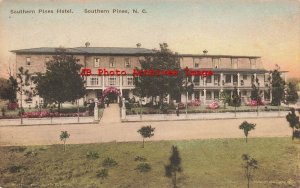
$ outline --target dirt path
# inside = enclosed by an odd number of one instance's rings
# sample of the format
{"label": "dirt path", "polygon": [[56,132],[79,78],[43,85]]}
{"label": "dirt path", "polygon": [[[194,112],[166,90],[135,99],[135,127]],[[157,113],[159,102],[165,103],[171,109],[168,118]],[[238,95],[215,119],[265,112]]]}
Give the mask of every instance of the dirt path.
{"label": "dirt path", "polygon": [[110,104],[108,108],[107,106],[104,110],[103,115],[101,119],[100,124],[118,123],[120,123],[121,122],[120,117],[120,110],[118,104]]}
{"label": "dirt path", "polygon": [[[242,131],[237,128],[244,120],[238,119],[231,119],[229,120],[210,120],[188,121],[175,121],[131,123],[110,123],[108,122],[100,124],[80,124],[58,125],[31,126],[9,127],[0,127],[0,145],[44,145],[61,143],[59,139],[60,131],[67,130],[71,135],[68,143],[78,144],[81,143],[91,143],[116,141],[120,142],[127,141],[141,141],[141,138],[137,131],[141,126],[147,125],[151,125],[155,127],[155,135],[150,140],[174,140],[197,139],[222,138],[239,138],[244,136]],[[265,119],[248,119],[247,122],[257,123],[256,129],[250,133],[249,137],[283,137],[291,135],[291,131],[285,118],[267,118]]]}

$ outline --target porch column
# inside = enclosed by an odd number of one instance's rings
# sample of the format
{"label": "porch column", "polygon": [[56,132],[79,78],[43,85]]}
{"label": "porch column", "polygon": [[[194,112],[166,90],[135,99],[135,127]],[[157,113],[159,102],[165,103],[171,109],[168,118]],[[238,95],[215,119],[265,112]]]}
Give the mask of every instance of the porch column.
{"label": "porch column", "polygon": [[212,102],[214,99],[214,90],[212,90],[211,92]]}
{"label": "porch column", "polygon": [[254,73],[254,82],[256,82],[257,75],[258,74]]}
{"label": "porch column", "polygon": [[206,104],[206,89],[202,90],[204,91],[204,104]]}
{"label": "porch column", "polygon": [[102,91],[103,93],[105,86],[104,88],[105,82],[105,78],[103,74],[102,76]]}
{"label": "porch column", "polygon": [[122,92],[123,84],[123,76],[121,76],[123,75],[119,76],[120,80],[120,92],[121,98],[123,96]]}
{"label": "porch column", "polygon": [[237,85],[239,88],[240,84],[240,73],[237,73],[238,81]]}
{"label": "porch column", "polygon": [[231,85],[233,85],[233,74],[231,74]]}
{"label": "porch column", "polygon": [[192,100],[195,100],[195,95],[193,90],[192,96]]}
{"label": "porch column", "polygon": [[220,80],[221,84],[220,82],[221,86],[222,88],[223,86],[223,82],[224,78],[223,77],[223,73],[221,73],[220,76]]}
{"label": "porch column", "polygon": [[214,75],[211,75],[211,79],[213,86],[214,84]]}

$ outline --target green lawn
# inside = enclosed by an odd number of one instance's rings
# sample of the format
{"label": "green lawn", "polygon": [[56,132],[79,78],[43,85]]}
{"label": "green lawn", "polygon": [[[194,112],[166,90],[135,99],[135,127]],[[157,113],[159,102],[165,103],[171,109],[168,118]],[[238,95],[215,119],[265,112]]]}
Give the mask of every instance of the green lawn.
{"label": "green lawn", "polygon": [[[183,172],[178,176],[179,180],[179,187],[203,187],[207,188],[216,187],[246,187],[246,180],[244,176],[244,170],[242,167],[242,154],[247,153],[258,160],[259,167],[254,173],[254,182],[251,183],[251,187],[299,187],[299,163],[300,141],[291,141],[291,138],[251,138],[246,145],[244,139],[215,139],[209,140],[175,141],[146,142],[145,149],[141,148],[141,143],[134,142],[126,143],[87,144],[83,145],[68,145],[65,154],[63,151],[63,146],[61,145],[27,147],[23,148],[17,147],[0,147],[0,186],[5,187],[41,187],[133,187],[141,188],[148,187],[171,187],[171,180],[164,176],[164,167],[168,162],[170,151],[172,145],[177,145],[179,149],[182,160]],[[119,165],[107,169],[109,176],[105,179],[98,178],[95,173],[102,168],[102,162],[106,157],[111,157],[117,161]],[[152,168],[150,172],[142,173],[136,171],[135,168],[140,163],[134,160],[136,156],[144,156]],[[99,158],[95,159],[89,159],[85,156],[90,151],[95,151],[99,153]]]}

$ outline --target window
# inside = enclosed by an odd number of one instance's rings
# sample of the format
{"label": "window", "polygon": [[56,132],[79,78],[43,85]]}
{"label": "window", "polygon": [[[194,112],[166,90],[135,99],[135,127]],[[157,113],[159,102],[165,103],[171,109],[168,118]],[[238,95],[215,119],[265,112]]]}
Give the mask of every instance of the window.
{"label": "window", "polygon": [[125,68],[130,68],[131,67],[131,63],[129,58],[125,58]]}
{"label": "window", "polygon": [[109,67],[115,67],[115,60],[112,56],[109,60]]}
{"label": "window", "polygon": [[108,85],[111,86],[115,86],[116,84],[116,77],[112,76],[113,77],[108,77]]}
{"label": "window", "polygon": [[233,60],[232,58],[232,68],[237,69],[238,67],[238,59],[234,58]]}
{"label": "window", "polygon": [[247,96],[247,91],[242,91],[242,96]]}
{"label": "window", "polygon": [[214,99],[219,99],[219,91],[214,91]]}
{"label": "window", "polygon": [[212,78],[213,77],[210,76],[206,77],[206,83],[212,83]]}
{"label": "window", "polygon": [[95,58],[94,61],[94,67],[99,67],[100,65],[100,58]]}
{"label": "window", "polygon": [[127,77],[127,85],[131,86],[132,84],[133,86],[133,77]]}
{"label": "window", "polygon": [[231,75],[229,74],[227,75],[225,75],[225,82],[227,83],[231,83]]}
{"label": "window", "polygon": [[30,57],[26,57],[26,66],[30,66],[31,64],[31,58]]}
{"label": "window", "polygon": [[253,57],[251,60],[250,58],[250,65],[251,69],[255,69],[256,67],[256,61]]}
{"label": "window", "polygon": [[98,82],[98,77],[91,77],[90,80],[90,85],[94,86],[97,85],[98,85],[99,81]]}
{"label": "window", "polygon": [[243,75],[243,80],[247,80],[247,75]]}
{"label": "window", "polygon": [[220,59],[218,58],[213,58],[213,68],[219,68],[219,63]]}
{"label": "window", "polygon": [[219,85],[220,79],[220,75],[214,75],[214,85]]}
{"label": "window", "polygon": [[211,91],[207,91],[206,94],[206,98],[207,100],[211,100],[212,99],[212,95]]}
{"label": "window", "polygon": [[201,61],[197,58],[195,59],[194,60],[194,66],[195,68],[199,68],[199,61]]}

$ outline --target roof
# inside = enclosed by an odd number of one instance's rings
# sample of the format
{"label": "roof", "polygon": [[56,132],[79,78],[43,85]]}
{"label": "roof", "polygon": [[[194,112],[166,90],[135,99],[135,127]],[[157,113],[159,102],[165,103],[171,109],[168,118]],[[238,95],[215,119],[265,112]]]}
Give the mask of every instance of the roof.
{"label": "roof", "polygon": [[233,55],[210,55],[204,54],[206,55],[202,54],[179,54],[180,57],[202,57],[217,58],[260,58],[260,56],[249,56]]}
{"label": "roof", "polygon": [[[155,50],[154,50],[143,48],[120,47],[119,47],[77,47],[73,48],[64,48],[68,53],[73,54],[84,54],[103,55],[143,55],[155,53]],[[41,47],[39,48],[22,49],[16,50],[12,50],[11,52],[22,54],[55,54],[57,49],[59,49],[60,48],[50,47]],[[178,54],[179,57],[199,57],[220,58],[260,58],[260,56],[247,56],[227,55],[223,55],[193,54]]]}
{"label": "roof", "polygon": [[226,73],[236,73],[240,72],[241,73],[269,73],[269,71],[265,69],[243,69],[239,68],[235,69],[223,68],[205,68],[197,69],[189,68],[192,70],[198,70],[202,71],[206,70],[207,71],[209,70],[214,72],[217,73],[221,72]]}
{"label": "roof", "polygon": [[[153,52],[155,51],[149,49],[143,48],[138,48],[120,47],[77,47],[73,48],[64,48],[68,53],[73,54],[102,54],[109,55],[134,55],[141,54],[141,55],[154,53]],[[25,49],[15,50],[10,51],[16,53],[33,54],[53,54],[60,48],[46,47],[42,47],[38,48]]]}

